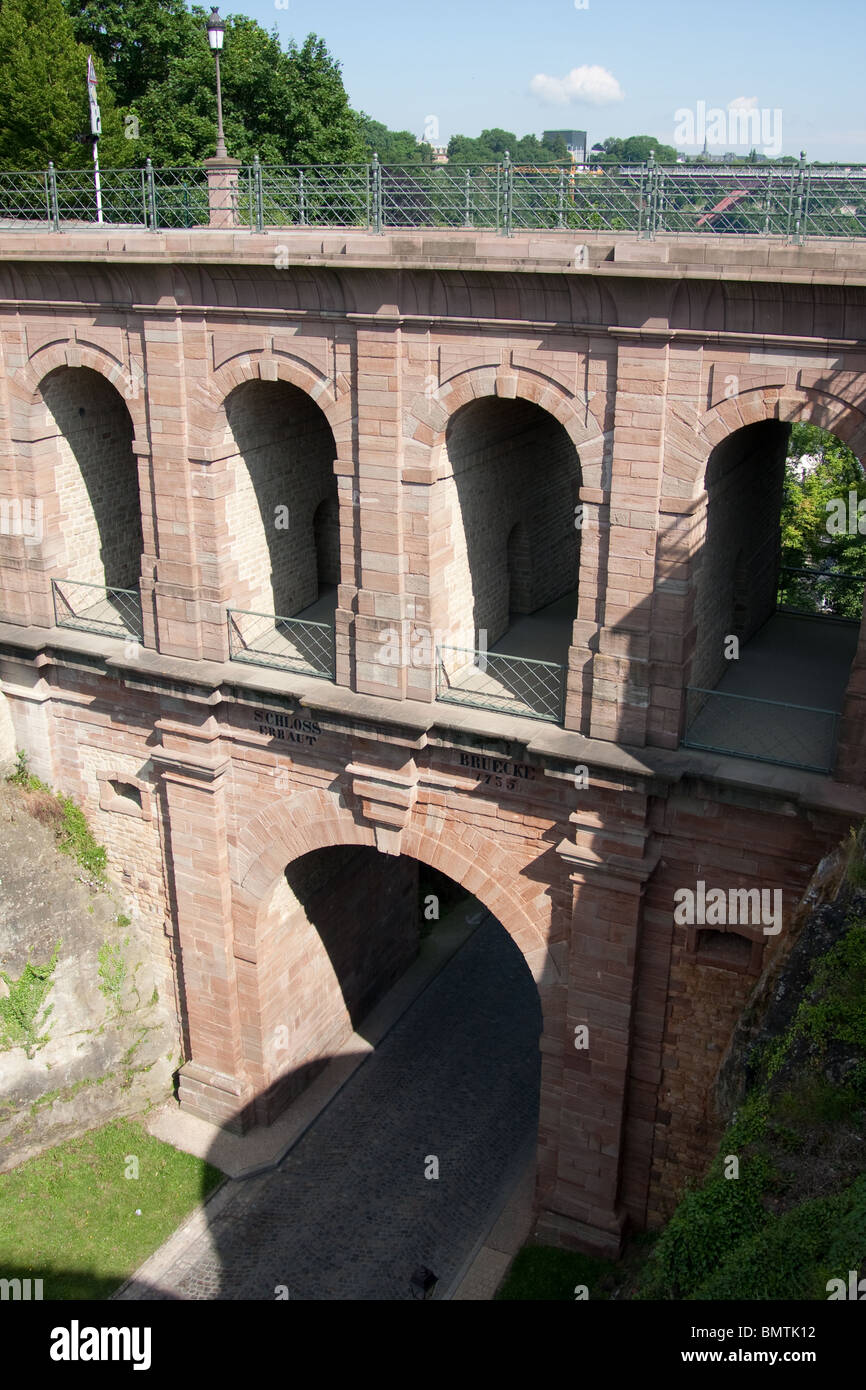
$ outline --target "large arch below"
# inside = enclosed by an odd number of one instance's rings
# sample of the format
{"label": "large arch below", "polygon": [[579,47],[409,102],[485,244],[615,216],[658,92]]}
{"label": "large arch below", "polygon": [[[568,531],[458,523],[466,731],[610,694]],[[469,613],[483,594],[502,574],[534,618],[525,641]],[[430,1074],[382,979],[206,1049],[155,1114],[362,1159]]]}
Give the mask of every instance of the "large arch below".
{"label": "large arch below", "polygon": [[[318,1070],[333,1038],[346,1045],[351,1035],[349,999],[335,985],[334,952],[323,948],[324,937],[311,928],[286,885],[304,881],[302,869],[321,850],[337,851],[363,848],[382,858],[374,827],[360,826],[332,794],[310,789],[259,815],[240,835],[232,870],[232,897],[238,996],[245,1075],[254,1095],[256,1115],[269,1124],[306,1084],[310,1066]],[[401,833],[399,849],[390,841],[390,871],[382,879],[383,886],[396,878],[404,897],[412,870],[423,864],[439,871],[486,907],[516,945],[539,992],[543,1019],[555,1017],[551,989],[564,983],[541,932],[518,894],[500,882],[514,877],[502,871],[503,854],[486,837],[471,833],[472,845],[411,825]],[[389,986],[411,963],[417,921],[404,929],[396,919],[383,928],[382,952],[375,948],[365,967],[364,991],[379,990],[383,979]],[[318,1015],[301,1023],[295,1051],[309,1038],[312,1051],[302,1056],[292,1051],[290,1070],[275,1041],[286,1018],[287,980],[296,980]],[[364,856],[355,855],[349,873],[364,878]],[[477,868],[487,853],[499,867],[498,875]],[[386,866],[372,866],[372,873],[382,875]],[[285,928],[294,922],[294,938]],[[328,1017],[321,1013],[328,999]],[[537,898],[535,887],[526,890]]]}
{"label": "large arch below", "polygon": [[[262,906],[289,863],[313,850],[332,846],[351,845],[378,847],[375,826],[359,825],[341,797],[314,788],[284,800],[262,812],[240,831],[232,865],[233,916],[237,941],[253,949]],[[534,884],[527,882],[525,895],[519,895],[501,881],[519,876],[521,866],[515,863],[514,876],[502,874],[503,849],[490,837],[474,828],[465,835],[434,832],[417,823],[419,817],[401,833],[399,851],[442,872],[474,896],[502,923],[522,952],[539,987],[561,984],[561,974],[542,931],[532,917],[527,899],[537,900],[540,896]]]}

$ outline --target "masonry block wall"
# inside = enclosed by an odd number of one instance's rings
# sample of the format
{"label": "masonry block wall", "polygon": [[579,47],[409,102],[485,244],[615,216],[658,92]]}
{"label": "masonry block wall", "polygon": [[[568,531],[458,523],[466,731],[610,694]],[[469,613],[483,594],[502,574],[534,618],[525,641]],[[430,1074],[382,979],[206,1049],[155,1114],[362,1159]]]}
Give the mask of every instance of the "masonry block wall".
{"label": "masonry block wall", "polygon": [[274,960],[276,968],[266,983],[269,1006],[261,1021],[270,1075],[266,1094],[257,1098],[257,1113],[266,1120],[273,1119],[311,1080],[362,1024],[365,1017],[416,957],[419,942],[418,861],[382,856],[367,848],[334,847],[311,853],[289,864],[274,891],[260,935],[260,950]]}
{"label": "masonry block wall", "polygon": [[706,477],[707,500],[706,533],[697,564],[697,590],[694,612],[697,640],[693,661],[691,685],[711,690],[726,670],[725,639],[735,634],[743,645],[775,611],[778,585],[779,529],[788,429],[774,420],[748,426],[716,447],[709,459]]}
{"label": "masonry block wall", "polygon": [[120,394],[102,377],[92,370],[82,368],[54,371],[43,384],[43,397],[57,430],[56,486],[60,511],[59,523],[65,548],[65,572],[60,577],[98,585],[137,589],[141,570],[142,532],[137,463],[131,449],[134,427]]}
{"label": "masonry block wall", "polygon": [[[226,417],[239,454],[229,463],[230,483],[225,498],[231,556],[236,567],[235,606],[290,617],[318,599],[320,577],[331,583],[340,582],[333,524],[324,524],[318,509],[329,500],[336,507],[337,487],[333,469],[335,448],[332,432],[318,406],[296,388],[284,383],[251,382],[237,388],[226,403]],[[317,551],[316,516],[322,552]]]}
{"label": "masonry block wall", "polygon": [[[0,484],[13,497],[43,499],[47,526],[41,546],[0,535],[3,691],[36,773],[82,800],[152,927],[154,951],[175,982],[187,1057],[179,1087],[184,1106],[223,1124],[268,1120],[410,950],[397,928],[417,861],[431,864],[477,895],[515,938],[538,985],[544,1013],[537,1201],[554,1239],[614,1251],[628,1218],[640,1225],[665,1215],[686,1172],[699,1174],[713,1147],[710,1082],[748,984],[743,951],[712,960],[673,919],[673,894],[701,874],[710,884],[798,889],[816,861],[866,809],[866,635],[849,686],[837,780],[775,773],[772,785],[679,747],[684,687],[702,670],[751,582],[745,627],[759,623],[775,585],[772,527],[784,426],[802,418],[831,429],[866,458],[866,352],[866,289],[789,276],[769,262],[681,276],[668,262],[623,268],[615,251],[588,271],[518,264],[504,243],[468,267],[370,239],[375,266],[298,237],[298,264],[278,271],[255,238],[166,244],[139,260],[107,243],[100,262],[92,235],[64,238],[65,266],[50,247],[23,266],[0,263]],[[518,606],[540,605],[578,585],[565,729],[543,729],[435,709],[432,668],[380,661],[382,633],[407,624],[428,632],[488,626],[491,641],[509,619],[509,548]],[[77,462],[80,385],[91,375],[106,383],[92,395],[97,507],[129,517],[110,492],[128,462],[138,467],[145,644],[131,655],[120,641],[53,633],[47,579],[66,570],[66,514],[85,516],[89,457]],[[227,667],[225,607],[301,607],[336,576],[335,491],[339,498],[338,684],[319,697],[285,677]],[[364,854],[388,856],[395,897],[381,941],[359,931],[364,908],[349,914],[345,998],[320,933],[286,879],[286,867],[333,849],[344,880],[365,885]],[[287,550],[271,549],[265,518],[296,500]],[[276,1047],[277,1028],[292,1007],[298,1019],[292,1063]],[[337,876],[306,892],[336,922]],[[44,401],[53,389],[68,418],[62,436]],[[586,1021],[596,1050],[580,1055],[573,1030]],[[575,787],[575,763],[588,764],[589,787]],[[494,775],[482,760],[499,758],[512,770]]]}
{"label": "masonry block wall", "polygon": [[574,523],[580,484],[580,464],[572,442],[558,423],[526,401],[486,400],[465,407],[452,421],[447,440],[447,458],[452,470],[451,478],[439,482],[437,504],[450,508],[453,560],[442,568],[440,580],[447,597],[450,631],[476,634],[485,628],[489,645],[498,640],[508,626],[512,587],[509,566],[509,545],[516,526],[522,531],[518,544],[510,549],[518,565],[517,584],[522,612],[532,612],[577,588],[580,563],[580,534]]}

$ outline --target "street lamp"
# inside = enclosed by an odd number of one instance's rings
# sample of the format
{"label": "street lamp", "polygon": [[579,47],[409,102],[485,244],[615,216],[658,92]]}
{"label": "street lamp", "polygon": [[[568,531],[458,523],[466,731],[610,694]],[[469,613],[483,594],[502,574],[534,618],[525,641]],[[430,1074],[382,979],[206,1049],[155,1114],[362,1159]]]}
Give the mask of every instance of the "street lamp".
{"label": "street lamp", "polygon": [[216,73],[217,115],[217,139],[216,158],[227,158],[223,130],[220,72],[220,52],[223,46],[225,23],[219,16],[218,8],[214,7],[207,22],[207,29],[210,48],[215,53]]}

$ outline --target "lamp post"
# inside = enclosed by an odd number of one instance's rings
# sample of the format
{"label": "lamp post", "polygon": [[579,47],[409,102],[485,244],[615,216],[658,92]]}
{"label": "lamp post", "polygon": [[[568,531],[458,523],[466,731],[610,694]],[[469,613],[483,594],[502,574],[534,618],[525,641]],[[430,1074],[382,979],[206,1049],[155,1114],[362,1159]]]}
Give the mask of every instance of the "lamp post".
{"label": "lamp post", "polygon": [[216,72],[217,118],[217,137],[216,158],[226,159],[227,155],[224,139],[223,128],[220,71],[220,52],[223,46],[225,23],[219,16],[218,8],[214,7],[207,22],[207,29],[209,44],[215,56]]}

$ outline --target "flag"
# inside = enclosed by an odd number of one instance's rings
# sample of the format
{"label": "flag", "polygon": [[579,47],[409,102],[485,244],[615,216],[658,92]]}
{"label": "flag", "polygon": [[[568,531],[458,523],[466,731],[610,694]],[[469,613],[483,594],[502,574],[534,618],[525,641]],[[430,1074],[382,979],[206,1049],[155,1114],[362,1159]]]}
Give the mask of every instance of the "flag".
{"label": "flag", "polygon": [[90,109],[90,115],[91,133],[93,137],[101,136],[101,118],[97,96],[97,78],[92,55],[88,55],[87,80]]}

